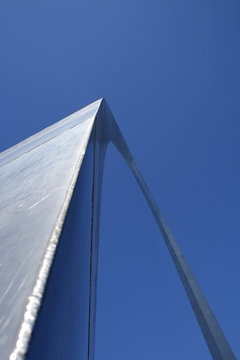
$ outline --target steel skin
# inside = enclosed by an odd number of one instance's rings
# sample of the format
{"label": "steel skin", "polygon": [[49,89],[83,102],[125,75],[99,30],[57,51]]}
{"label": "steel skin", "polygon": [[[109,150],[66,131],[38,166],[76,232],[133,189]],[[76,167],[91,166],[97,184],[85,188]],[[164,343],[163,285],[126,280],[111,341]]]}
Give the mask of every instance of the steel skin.
{"label": "steel skin", "polygon": [[0,279],[1,288],[0,303],[0,318],[1,322],[0,335],[0,349],[1,359],[21,359],[25,357],[39,308],[45,291],[45,287],[68,209],[93,128],[96,115],[101,101],[94,103],[26,140],[1,154],[0,159],[0,259],[1,266]]}
{"label": "steel skin", "polygon": [[[88,341],[88,347],[87,360],[94,360],[95,325],[96,315],[96,294],[101,196],[104,162],[108,144],[112,142],[124,158],[138,183],[157,223],[184,287],[212,357],[215,360],[230,360],[236,358],[205,298],[175,239],[171,233],[136,164],[113,116],[104,99],[101,99],[81,111],[58,123],[2,154],[0,158],[0,169],[4,170],[0,182],[4,183],[12,179],[14,186],[14,175],[22,174],[22,169],[28,169],[29,173],[22,178],[25,188],[20,187],[12,191],[10,199],[3,196],[4,203],[24,203],[30,201],[28,209],[24,215],[26,220],[30,215],[29,210],[40,207],[38,217],[45,210],[54,209],[54,215],[42,233],[38,235],[34,244],[39,244],[40,239],[44,238],[39,249],[37,245],[34,252],[39,251],[35,256],[34,263],[16,266],[11,276],[8,280],[10,287],[5,284],[5,299],[11,298],[11,289],[21,296],[15,313],[11,307],[7,307],[6,324],[3,333],[10,333],[16,336],[10,336],[11,340],[6,341],[8,350],[4,354],[4,360],[10,355],[10,360],[19,360],[25,358],[31,346],[31,340],[35,324],[37,326],[37,319],[41,314],[41,305],[44,299],[46,284],[50,278],[54,264],[55,250],[62,238],[60,236],[65,219],[90,137],[92,135],[94,144],[93,157],[92,210],[90,254]],[[26,191],[26,185],[32,169],[39,158],[44,147],[50,147],[44,150],[45,155],[55,141],[55,149],[54,156],[59,156],[60,137],[68,143],[65,161],[59,158],[60,165],[55,171],[54,176],[60,177],[60,172],[74,152],[74,160],[68,171],[71,176],[67,179],[61,180],[57,187],[57,195],[54,199],[58,198],[58,208],[53,202],[45,203],[51,193],[51,189],[44,195],[38,193],[32,182],[36,183],[40,180],[38,176],[31,180],[30,188],[33,187],[30,193]],[[11,234],[12,220],[5,220],[0,228],[0,249]],[[31,229],[20,234],[26,242],[41,219],[35,220],[36,213],[32,219],[34,224]],[[33,254],[32,244],[28,249],[24,248],[22,258],[28,253]],[[6,265],[6,271],[10,266],[7,252],[3,260]],[[13,217],[17,215],[16,204],[9,211]],[[28,283],[23,292],[21,284],[24,278]],[[2,305],[0,298],[0,317],[1,309],[6,310],[6,304]],[[30,268],[33,275],[29,281],[28,276]],[[45,156],[41,170],[45,169],[44,163],[48,157]],[[21,191],[25,192],[25,198],[21,199]],[[31,153],[30,160],[25,162]],[[38,196],[33,200],[36,192]],[[7,219],[11,219],[9,213]],[[13,326],[14,320],[17,325]],[[80,147],[78,141],[82,143]],[[44,209],[40,208],[44,204]],[[33,156],[34,152],[37,156]]]}
{"label": "steel skin", "polygon": [[27,360],[78,359],[87,359],[90,350],[89,333],[89,303],[90,269],[92,234],[92,208],[94,143],[94,128],[90,138],[81,168],[67,213],[59,241],[45,288],[44,294],[27,351]]}

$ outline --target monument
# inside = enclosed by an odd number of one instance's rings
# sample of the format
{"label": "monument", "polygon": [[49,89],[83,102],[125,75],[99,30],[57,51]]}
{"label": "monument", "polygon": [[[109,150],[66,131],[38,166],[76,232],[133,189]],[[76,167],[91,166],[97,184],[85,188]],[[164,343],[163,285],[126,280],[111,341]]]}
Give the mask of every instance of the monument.
{"label": "monument", "polygon": [[176,241],[170,231],[137,166],[105,100],[101,99],[93,103],[11,148],[0,155],[0,182],[1,186],[0,199],[0,257],[1,269],[0,282],[1,286],[0,301],[0,353],[3,360],[77,359],[94,360],[94,349],[99,231],[102,179],[105,155],[109,142],[113,143],[127,163],[135,178],[155,218],[183,285],[212,357],[215,360],[227,360],[236,359],[220,327],[190,269]]}

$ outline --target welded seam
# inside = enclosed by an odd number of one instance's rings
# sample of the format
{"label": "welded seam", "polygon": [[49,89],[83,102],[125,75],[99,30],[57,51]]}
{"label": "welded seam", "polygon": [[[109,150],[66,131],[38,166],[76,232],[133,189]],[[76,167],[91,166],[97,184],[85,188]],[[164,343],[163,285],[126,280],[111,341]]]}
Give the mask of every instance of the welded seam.
{"label": "welded seam", "polygon": [[86,150],[89,140],[89,139],[95,119],[95,117],[89,127],[88,133],[89,135],[84,144],[80,155],[65,198],[62,209],[57,220],[54,228],[45,254],[38,274],[36,280],[35,285],[28,299],[23,318],[18,334],[16,343],[13,351],[10,356],[9,360],[24,360],[27,352],[29,343],[36,320],[38,312],[40,308],[46,284],[60,236],[68,209],[79,173]]}
{"label": "welded seam", "polygon": [[26,155],[38,148],[55,139],[59,137],[64,133],[69,131],[76,127],[81,125],[88,121],[92,121],[90,120],[95,118],[93,116],[92,118],[88,118],[83,122],[76,124],[66,129],[60,133],[55,135],[48,139],[42,142],[34,147],[27,150],[25,152],[2,164],[0,164],[0,168],[1,168],[6,165],[10,164],[13,162]]}
{"label": "welded seam", "polygon": [[94,140],[93,161],[93,175],[92,196],[92,204],[91,211],[92,209],[91,222],[91,230],[90,251],[90,264],[89,285],[89,305],[88,326],[88,360],[90,360],[91,350],[90,351],[91,343],[91,319],[92,313],[91,315],[92,295],[92,275],[93,263],[93,251],[94,231],[94,220],[95,200],[95,175],[96,162],[95,164],[96,158],[96,122],[95,120],[94,136]]}
{"label": "welded seam", "polygon": [[[70,123],[78,118],[80,119],[83,115],[87,115],[91,114],[92,110],[91,107],[89,110],[89,105],[67,116],[60,120],[56,123],[51,125],[36,133],[24,140],[19,142],[20,143],[16,144],[5,150],[0,153],[0,161],[6,156],[19,149],[20,150],[22,146],[29,145],[40,138],[42,136],[49,134],[51,134],[52,131],[60,129],[60,132],[58,134],[64,133],[63,132],[68,129],[65,129],[61,131],[61,127],[63,124],[70,124]],[[76,124],[77,125],[81,124],[85,122],[85,120],[89,120],[91,118],[95,118],[97,114],[98,110],[97,108],[90,117],[89,115],[86,119]],[[101,104],[102,100],[103,99],[98,99],[100,100],[97,100],[93,103],[91,105],[97,106],[96,103],[99,102],[98,109]],[[8,162],[7,160],[5,164]],[[51,136],[50,139],[52,138]]]}

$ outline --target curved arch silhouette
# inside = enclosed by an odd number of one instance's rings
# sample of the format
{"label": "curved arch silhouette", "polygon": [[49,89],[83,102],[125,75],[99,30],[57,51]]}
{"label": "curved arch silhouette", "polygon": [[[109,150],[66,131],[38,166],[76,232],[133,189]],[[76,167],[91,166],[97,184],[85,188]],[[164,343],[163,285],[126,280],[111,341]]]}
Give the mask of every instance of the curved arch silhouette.
{"label": "curved arch silhouette", "polygon": [[[71,310],[71,305],[81,289],[72,289],[70,295],[64,286],[53,286],[61,282],[67,284],[68,278],[63,266],[65,253],[70,247],[64,247],[72,228],[72,209],[76,201],[74,194],[84,181],[81,177],[85,170],[91,178],[91,184],[88,188],[87,203],[87,215],[90,220],[89,227],[84,230],[90,246],[85,249],[89,261],[84,269],[89,272],[88,283],[83,278],[82,283],[88,293],[84,305],[88,312],[86,321],[85,341],[87,335],[87,347],[84,355],[87,360],[94,360],[96,304],[96,293],[98,258],[99,227],[104,160],[108,145],[111,141],[127,163],[141,190],[153,214],[176,268],[213,359],[231,360],[236,358],[205,298],[183,254],[163,217],[140,172],[113,116],[105,100],[101,99],[62,120],[4,152],[0,156],[0,184],[7,189],[0,194],[0,211],[3,219],[0,228],[0,238],[1,262],[5,265],[1,273],[2,295],[0,301],[0,314],[5,325],[1,330],[1,335],[4,340],[0,344],[0,352],[5,360],[37,359],[43,348],[42,339],[51,315],[56,318],[54,325],[59,335],[56,347],[51,350],[60,353],[62,348],[67,350],[75,344],[74,336],[64,337],[61,325],[57,328],[56,324],[64,324],[64,319]],[[69,254],[68,269],[68,277],[72,274],[79,259],[73,247]],[[48,337],[54,345],[53,337],[58,335],[49,332]],[[78,247],[78,238],[74,235],[73,245]],[[56,300],[61,303],[56,310]],[[58,345],[62,338],[66,343]],[[79,321],[73,320],[76,327]],[[82,161],[89,155],[87,162]],[[91,167],[87,168],[88,160]]]}

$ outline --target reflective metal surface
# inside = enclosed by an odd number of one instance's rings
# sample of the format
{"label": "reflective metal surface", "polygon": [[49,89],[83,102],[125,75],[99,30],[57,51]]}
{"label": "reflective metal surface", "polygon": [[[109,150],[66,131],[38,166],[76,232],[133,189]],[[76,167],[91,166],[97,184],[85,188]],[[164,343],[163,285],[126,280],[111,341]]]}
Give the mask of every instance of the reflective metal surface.
{"label": "reflective metal surface", "polygon": [[60,239],[46,286],[42,303],[36,322],[27,355],[27,360],[78,359],[87,359],[89,350],[88,348],[89,328],[89,291],[91,248],[92,213],[93,167],[94,144],[92,137],[86,152],[65,221]]}
{"label": "reflective metal surface", "polygon": [[105,127],[106,129],[110,129],[111,133],[108,133],[108,136],[126,161],[136,180],[148,204],[157,223],[179,275],[189,300],[206,342],[212,357],[215,360],[234,360],[236,358],[216,319],[207,302],[182,252],[170,230],[159,209],[144,180],[117,125],[111,113],[109,108],[105,105],[104,118],[106,122]]}
{"label": "reflective metal surface", "polygon": [[49,270],[69,203],[86,149],[100,101],[90,105],[90,111],[78,111],[75,116],[66,119],[67,127],[63,125],[64,121],[53,126],[2,154],[0,161],[0,255],[1,272],[0,285],[1,289],[0,302],[0,349],[1,359],[8,359],[12,351],[11,360],[19,359],[25,354],[32,329],[41,300]]}
{"label": "reflective metal surface", "polygon": [[[123,156],[137,181],[149,205],[159,227],[184,287],[213,359],[236,359],[182,253],[167,225],[141,175],[121,133],[105,101],[99,100],[83,110],[47,129],[6,152],[0,157],[1,171],[0,181],[1,187],[0,203],[1,221],[0,227],[1,275],[1,289],[0,308],[1,334],[0,351],[6,360],[12,348],[13,350],[10,360],[19,360],[25,356],[29,345],[34,324],[35,328],[29,348],[28,359],[39,359],[35,357],[39,344],[39,336],[45,345],[48,340],[42,334],[46,328],[49,317],[54,316],[54,298],[58,292],[64,307],[75,297],[69,297],[57,287],[56,294],[53,287],[58,285],[65,258],[63,249],[67,242],[72,220],[79,200],[82,211],[81,198],[74,195],[55,259],[54,254],[85,152],[91,133],[93,146],[91,162],[93,166],[91,209],[91,220],[90,239],[88,221],[80,228],[76,227],[76,234],[85,233],[84,237],[89,245],[89,266],[89,285],[88,289],[89,301],[86,306],[86,299],[82,301],[83,308],[88,310],[87,348],[84,344],[81,352],[73,339],[71,343],[71,336],[65,335],[62,353],[56,341],[63,343],[61,331],[57,331],[56,338],[51,341],[56,344],[50,351],[53,359],[56,351],[64,357],[70,344],[73,346],[71,358],[94,359],[94,348],[96,305],[96,294],[98,255],[98,242],[101,196],[103,167],[107,145],[111,141]],[[55,320],[55,324],[65,324],[67,335],[71,330],[71,326],[64,321],[68,313],[66,309],[63,314],[63,319]],[[84,334],[81,341],[86,344],[86,322],[84,309],[82,314]],[[66,267],[69,276],[74,276],[78,269],[70,264]],[[86,288],[86,284],[76,290],[76,296],[80,295]],[[78,246],[77,236],[72,233],[71,240]],[[75,322],[73,329],[80,331],[79,322]],[[42,301],[42,306],[37,320],[37,315]],[[48,354],[42,353],[42,358],[47,358]],[[68,257],[77,260],[73,254]],[[89,217],[89,207],[85,208]],[[79,180],[81,184],[81,170]],[[88,227],[88,234],[84,232]],[[79,218],[81,224],[81,213]],[[49,270],[52,264],[50,275]]]}

